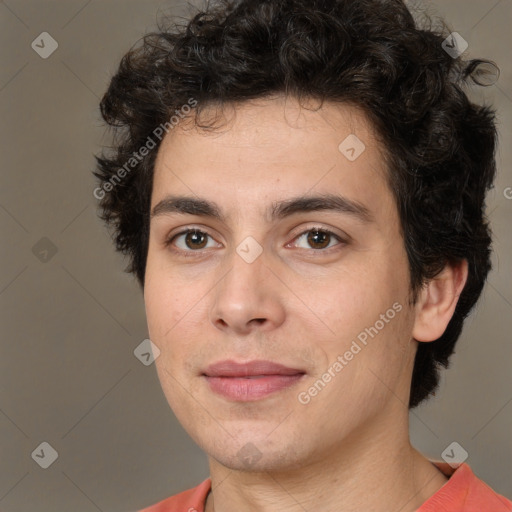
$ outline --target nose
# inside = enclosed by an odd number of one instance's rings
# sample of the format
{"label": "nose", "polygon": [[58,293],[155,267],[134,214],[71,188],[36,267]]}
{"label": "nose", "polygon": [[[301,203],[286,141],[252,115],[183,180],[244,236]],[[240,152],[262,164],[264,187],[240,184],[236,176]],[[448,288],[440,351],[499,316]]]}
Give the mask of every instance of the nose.
{"label": "nose", "polygon": [[210,320],[216,328],[239,335],[249,334],[256,329],[267,331],[277,328],[284,322],[285,316],[284,300],[285,287],[268,266],[269,262],[264,252],[254,261],[248,263],[234,250],[228,264],[229,269],[215,288],[210,316]]}

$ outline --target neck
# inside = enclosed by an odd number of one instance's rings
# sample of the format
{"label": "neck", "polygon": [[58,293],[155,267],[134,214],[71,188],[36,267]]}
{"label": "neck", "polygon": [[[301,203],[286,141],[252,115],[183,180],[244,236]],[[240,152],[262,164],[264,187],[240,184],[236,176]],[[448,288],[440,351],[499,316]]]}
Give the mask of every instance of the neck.
{"label": "neck", "polygon": [[401,432],[396,430],[397,424],[384,426],[380,418],[377,428],[367,427],[359,428],[357,433],[353,433],[338,446],[329,448],[327,452],[295,467],[275,470],[269,465],[253,472],[227,468],[214,459],[209,459],[212,490],[208,497],[205,512],[230,512],[236,510],[252,512],[272,512],[277,509],[284,512],[303,512],[309,510],[352,512],[363,510],[412,512],[416,510],[446,482],[447,478],[420,453],[410,445],[407,420]]}

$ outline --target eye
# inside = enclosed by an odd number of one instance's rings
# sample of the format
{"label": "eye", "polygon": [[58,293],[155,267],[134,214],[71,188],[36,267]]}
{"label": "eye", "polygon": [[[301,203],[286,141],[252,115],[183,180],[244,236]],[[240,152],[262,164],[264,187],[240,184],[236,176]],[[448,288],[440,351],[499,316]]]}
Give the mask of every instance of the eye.
{"label": "eye", "polygon": [[[165,242],[165,246],[172,246],[173,251],[185,253],[187,257],[199,252],[203,249],[213,248],[223,246],[219,244],[206,232],[196,228],[189,228],[171,236]],[[317,252],[329,249],[334,246],[346,243],[340,236],[329,230],[324,228],[314,227],[300,234],[291,242],[286,247],[297,246],[302,249],[312,249]],[[309,246],[300,245],[301,242]]]}
{"label": "eye", "polygon": [[[334,245],[338,245],[344,242],[341,237],[329,230],[322,228],[316,228],[316,227],[304,232],[294,239],[294,246],[301,240],[310,245],[307,247],[300,247],[306,249],[312,248],[315,250],[322,250],[330,248]],[[337,240],[339,244],[330,244]]]}
{"label": "eye", "polygon": [[208,238],[211,238],[209,234],[198,229],[188,229],[170,237],[165,244],[167,246],[174,244],[180,250],[188,252],[195,251],[207,248],[215,247],[217,243],[208,244]]}

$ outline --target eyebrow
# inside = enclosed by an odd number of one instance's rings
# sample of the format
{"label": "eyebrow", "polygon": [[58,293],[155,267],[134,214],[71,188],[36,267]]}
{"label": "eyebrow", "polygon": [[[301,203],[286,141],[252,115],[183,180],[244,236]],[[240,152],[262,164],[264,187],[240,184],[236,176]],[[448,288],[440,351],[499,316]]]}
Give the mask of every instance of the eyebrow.
{"label": "eyebrow", "polygon": [[[319,211],[331,211],[350,215],[366,223],[374,222],[374,218],[368,208],[359,202],[342,196],[331,194],[322,194],[322,195],[294,197],[283,201],[274,202],[268,212],[271,221],[285,218],[295,214]],[[151,213],[151,218],[167,214],[175,213],[210,217],[226,223],[227,218],[215,202],[188,196],[175,196],[169,195],[156,204]]]}

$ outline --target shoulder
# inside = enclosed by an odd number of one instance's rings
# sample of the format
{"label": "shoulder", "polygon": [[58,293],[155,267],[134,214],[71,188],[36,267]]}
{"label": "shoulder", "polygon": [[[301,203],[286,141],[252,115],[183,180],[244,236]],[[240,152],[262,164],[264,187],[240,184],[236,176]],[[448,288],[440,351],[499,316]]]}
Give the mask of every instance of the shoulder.
{"label": "shoulder", "polygon": [[483,481],[475,475],[468,464],[463,463],[453,469],[449,464],[432,461],[449,479],[444,485],[420,507],[417,512],[481,512],[484,510],[487,512],[512,512],[512,502],[505,497],[497,493]]}
{"label": "shoulder", "polygon": [[170,497],[145,509],[138,511],[141,512],[204,512],[204,507],[207,495],[211,487],[211,482],[210,478],[208,478],[197,486]]}

